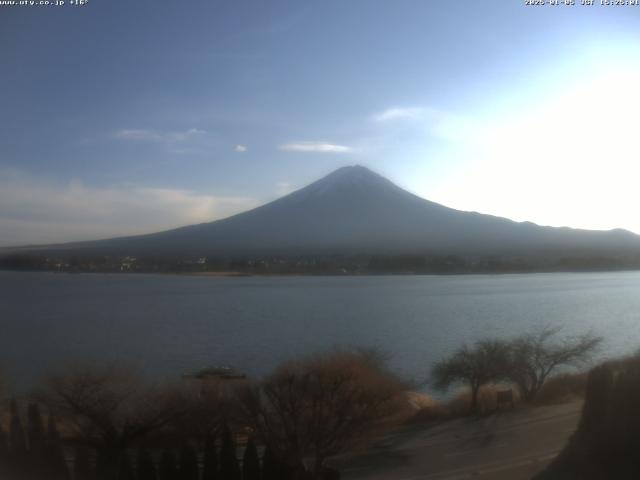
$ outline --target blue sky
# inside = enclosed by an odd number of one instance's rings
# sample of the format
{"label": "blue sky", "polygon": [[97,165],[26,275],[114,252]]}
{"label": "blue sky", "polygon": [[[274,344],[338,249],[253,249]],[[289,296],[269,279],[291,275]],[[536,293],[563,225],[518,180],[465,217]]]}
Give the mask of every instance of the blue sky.
{"label": "blue sky", "polygon": [[91,0],[84,7],[0,7],[0,245],[65,241],[145,232],[220,218],[274,199],[346,164],[365,164],[415,193],[446,205],[546,224],[593,228],[624,227],[640,233],[640,220],[634,210],[640,199],[635,187],[638,157],[636,112],[640,111],[640,7],[525,6],[523,1],[360,1],[242,1],[194,0],[187,2]]}

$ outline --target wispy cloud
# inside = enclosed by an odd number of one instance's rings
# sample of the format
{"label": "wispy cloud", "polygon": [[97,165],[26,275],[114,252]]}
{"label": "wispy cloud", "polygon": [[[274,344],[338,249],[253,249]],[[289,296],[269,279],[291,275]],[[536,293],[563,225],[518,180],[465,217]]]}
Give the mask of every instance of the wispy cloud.
{"label": "wispy cloud", "polygon": [[287,182],[277,182],[275,191],[278,196],[283,196],[288,194],[292,192],[294,189],[291,183]]}
{"label": "wispy cloud", "polygon": [[152,232],[184,225],[215,220],[240,212],[258,205],[259,201],[254,198],[242,196],[216,196],[181,189],[132,185],[118,185],[107,187],[93,187],[76,180],[62,185],[33,178],[15,171],[0,171],[0,245],[47,243],[93,239]]}
{"label": "wispy cloud", "polygon": [[205,131],[195,128],[191,128],[191,129],[183,131],[161,132],[149,129],[123,129],[116,131],[113,135],[115,138],[134,141],[159,142],[173,143],[184,142],[196,138],[205,134]]}
{"label": "wispy cloud", "polygon": [[279,149],[283,151],[310,153],[349,153],[354,151],[353,147],[323,142],[312,142],[293,142],[280,145]]}
{"label": "wispy cloud", "polygon": [[158,133],[154,131],[141,129],[123,129],[114,133],[113,136],[120,139],[140,141],[162,141],[162,136]]}
{"label": "wispy cloud", "polygon": [[248,149],[248,147],[244,145],[240,144],[237,144],[234,148],[235,151],[239,153],[243,153],[247,151]]}
{"label": "wispy cloud", "polygon": [[385,131],[397,132],[399,127],[403,133],[407,131],[407,124],[396,125],[400,122],[410,122],[412,129],[424,132],[435,137],[445,140],[458,143],[462,142],[471,143],[480,142],[486,128],[477,119],[461,114],[428,106],[415,106],[413,107],[397,107],[389,108],[370,117],[376,123],[385,128]]}
{"label": "wispy cloud", "polygon": [[372,118],[375,122],[381,123],[399,120],[414,120],[423,118],[426,112],[424,108],[420,107],[393,107],[373,115]]}

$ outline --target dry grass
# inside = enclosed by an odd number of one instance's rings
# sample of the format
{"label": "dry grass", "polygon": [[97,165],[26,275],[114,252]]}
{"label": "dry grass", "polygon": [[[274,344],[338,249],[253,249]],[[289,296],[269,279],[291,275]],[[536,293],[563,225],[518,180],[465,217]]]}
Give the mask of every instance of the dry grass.
{"label": "dry grass", "polygon": [[[469,389],[462,389],[448,401],[444,403],[438,402],[431,398],[425,395],[430,401],[423,405],[417,405],[416,411],[411,417],[407,419],[406,423],[411,424],[421,424],[445,420],[467,416],[470,414],[471,394]],[[508,386],[499,384],[483,386],[480,390],[478,400],[479,414],[487,414],[495,412],[497,407],[496,402],[497,392],[511,388]],[[517,390],[512,388],[515,404],[519,404],[520,400]],[[501,408],[511,408],[508,406]]]}
{"label": "dry grass", "polygon": [[[407,404],[402,411],[402,414],[394,418],[398,423],[411,424],[422,424],[462,417],[470,414],[471,395],[469,389],[462,389],[446,402],[440,402],[427,395],[411,392],[407,392]],[[560,374],[549,378],[541,390],[532,406],[552,405],[573,402],[584,398],[587,381],[587,372]],[[522,403],[517,387],[503,384],[496,384],[482,387],[479,394],[478,403],[480,415],[494,413],[497,409],[496,400],[498,391],[512,389],[516,406]],[[508,405],[501,408],[509,408]]]}
{"label": "dry grass", "polygon": [[[496,400],[498,391],[511,389],[513,393],[515,405],[520,402],[520,398],[517,389],[507,385],[497,384],[495,385],[488,385],[481,387],[478,398],[478,412],[482,414],[494,412],[497,408]],[[453,399],[448,402],[447,406],[452,416],[462,416],[468,414],[471,401],[471,395],[470,390],[466,389],[459,392]],[[507,406],[501,408],[511,408]]]}
{"label": "dry grass", "polygon": [[428,423],[432,421],[445,418],[447,415],[446,408],[430,396],[425,394],[410,391],[406,393],[406,399],[403,406],[402,413],[397,418],[399,424],[419,424]]}
{"label": "dry grass", "polygon": [[403,423],[406,425],[421,425],[446,420],[450,418],[449,413],[445,405],[440,404],[436,404],[429,407],[425,407],[415,411],[411,416],[407,417]]}
{"label": "dry grass", "polygon": [[426,408],[430,408],[435,406],[439,403],[432,397],[426,394],[411,391],[406,393],[406,400],[409,407],[417,411]]}
{"label": "dry grass", "polygon": [[566,403],[575,401],[584,398],[588,374],[585,372],[570,374],[562,374],[552,377],[544,384],[535,401],[535,405],[546,405]]}

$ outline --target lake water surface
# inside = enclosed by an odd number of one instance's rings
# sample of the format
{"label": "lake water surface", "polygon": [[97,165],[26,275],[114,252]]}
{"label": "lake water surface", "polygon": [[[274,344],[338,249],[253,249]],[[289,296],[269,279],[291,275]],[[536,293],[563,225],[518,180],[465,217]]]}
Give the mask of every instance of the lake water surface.
{"label": "lake water surface", "polygon": [[512,336],[546,324],[561,325],[567,335],[592,330],[606,338],[602,354],[607,356],[628,353],[640,347],[640,272],[527,274],[519,275],[315,277],[205,277],[158,275],[121,275],[28,273],[0,272],[0,367],[16,386],[28,386],[46,371],[76,361],[123,361],[134,364],[152,377],[172,379],[188,371],[212,365],[232,365],[253,375],[267,372],[284,359],[337,346],[378,346],[392,354],[392,366],[408,377],[425,378],[432,363],[465,342],[491,336]]}

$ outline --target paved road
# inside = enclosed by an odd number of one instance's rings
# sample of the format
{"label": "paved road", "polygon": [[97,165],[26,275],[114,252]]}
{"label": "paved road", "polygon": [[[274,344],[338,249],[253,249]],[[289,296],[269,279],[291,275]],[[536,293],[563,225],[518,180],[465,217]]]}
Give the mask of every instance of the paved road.
{"label": "paved road", "polygon": [[345,480],[454,480],[471,478],[485,480],[528,480],[547,465],[558,453],[575,430],[579,418],[581,402],[566,405],[507,411],[495,414],[480,420],[460,419],[429,428],[421,427],[406,427],[386,436],[362,454],[344,460],[339,467]]}

